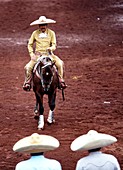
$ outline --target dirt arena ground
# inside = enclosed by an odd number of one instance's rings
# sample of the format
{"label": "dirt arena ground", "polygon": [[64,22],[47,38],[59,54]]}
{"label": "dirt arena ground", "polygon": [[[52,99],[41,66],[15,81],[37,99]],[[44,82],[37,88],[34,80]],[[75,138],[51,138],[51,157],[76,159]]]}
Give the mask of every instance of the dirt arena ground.
{"label": "dirt arena ground", "polygon": [[[73,140],[80,135],[88,132],[89,130],[94,129],[100,132],[107,133],[115,136],[119,141],[111,146],[102,149],[107,153],[110,153],[117,157],[122,169],[123,167],[123,84],[123,5],[122,0],[60,0],[62,1],[54,0],[27,0],[0,0],[0,80],[1,80],[0,87],[0,170],[14,170],[15,165],[22,160],[29,158],[29,156],[12,152],[12,147],[16,141],[35,132],[42,134],[48,134],[58,138],[61,144],[60,148],[52,152],[48,152],[45,154],[47,157],[56,159],[61,162],[63,170],[74,170],[77,160],[86,155],[88,152],[77,152],[75,153],[70,150],[70,145]],[[44,15],[57,21],[57,23],[48,26],[55,31],[57,36],[57,49],[55,52],[65,63],[65,77],[68,87],[65,91],[65,100],[63,103],[61,92],[58,90],[56,104],[55,115],[56,123],[51,126],[46,125],[44,131],[37,131],[37,122],[33,118],[33,110],[35,99],[33,91],[28,93],[22,90],[22,87],[24,79],[24,66],[30,60],[27,49],[27,41],[33,30],[37,29],[37,26],[30,27],[30,23],[42,15]],[[44,97],[45,112],[45,118],[47,118],[48,109],[47,96]]]}

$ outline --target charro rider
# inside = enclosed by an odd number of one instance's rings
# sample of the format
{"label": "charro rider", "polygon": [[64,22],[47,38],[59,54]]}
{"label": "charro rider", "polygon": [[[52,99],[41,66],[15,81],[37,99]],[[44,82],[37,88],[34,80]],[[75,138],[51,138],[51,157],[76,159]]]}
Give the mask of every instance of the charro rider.
{"label": "charro rider", "polygon": [[48,28],[47,27],[48,24],[52,23],[56,23],[57,22],[51,19],[48,19],[44,16],[40,16],[38,20],[35,21],[30,24],[31,26],[34,25],[38,25],[39,27],[39,29],[35,30],[32,34],[29,40],[28,44],[28,48],[29,54],[31,58],[31,60],[26,64],[25,69],[25,81],[23,87],[24,90],[26,91],[30,91],[31,87],[32,71],[38,59],[41,55],[49,55],[50,52],[51,56],[50,54],[52,60],[55,61],[56,66],[58,70],[59,79],[61,88],[64,89],[67,87],[64,80],[63,76],[64,74],[64,69],[63,71],[64,66],[64,62],[57,56],[53,54],[53,52],[56,48],[56,36],[54,31]]}

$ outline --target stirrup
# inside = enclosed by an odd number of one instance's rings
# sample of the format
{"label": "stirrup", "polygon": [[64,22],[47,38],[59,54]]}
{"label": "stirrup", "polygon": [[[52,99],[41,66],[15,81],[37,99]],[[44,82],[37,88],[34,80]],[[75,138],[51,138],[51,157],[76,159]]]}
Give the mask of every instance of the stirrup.
{"label": "stirrup", "polygon": [[27,83],[23,85],[23,90],[28,91],[30,91],[31,87],[31,85]]}

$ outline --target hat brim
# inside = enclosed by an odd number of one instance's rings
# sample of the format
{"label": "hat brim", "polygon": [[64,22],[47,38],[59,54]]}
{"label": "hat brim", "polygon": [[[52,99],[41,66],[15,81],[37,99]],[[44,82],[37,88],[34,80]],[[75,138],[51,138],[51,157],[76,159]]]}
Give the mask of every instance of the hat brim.
{"label": "hat brim", "polygon": [[46,19],[46,21],[42,21],[38,20],[34,21],[30,24],[31,26],[35,25],[48,24],[52,23],[56,23],[56,21],[51,19]]}
{"label": "hat brim", "polygon": [[70,146],[72,151],[76,151],[83,150],[83,151],[85,150],[89,150],[98,148],[102,148],[102,147],[110,145],[114,143],[115,142],[117,142],[117,139],[114,137],[110,135],[99,133],[95,134],[94,136],[88,135],[90,134],[83,135],[75,139],[71,144],[71,146]]}
{"label": "hat brim", "polygon": [[53,150],[59,147],[59,141],[55,138],[51,136],[45,135],[38,135],[40,136],[40,140],[39,138],[40,142],[38,143],[32,143],[30,142],[31,136],[26,137],[22,139],[15,143],[15,145],[13,147],[13,151],[17,152],[28,153],[33,153],[44,152],[48,151]]}

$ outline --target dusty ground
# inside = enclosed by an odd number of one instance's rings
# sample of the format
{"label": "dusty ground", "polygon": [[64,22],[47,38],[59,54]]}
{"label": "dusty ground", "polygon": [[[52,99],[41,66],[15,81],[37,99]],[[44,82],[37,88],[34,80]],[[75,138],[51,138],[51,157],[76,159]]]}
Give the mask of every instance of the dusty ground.
{"label": "dusty ground", "polygon": [[[54,158],[60,161],[64,170],[74,170],[77,160],[87,154],[86,152],[73,153],[69,147],[73,139],[86,132],[93,129],[116,136],[118,138],[118,142],[111,146],[104,148],[104,152],[114,154],[118,158],[122,170],[123,166],[123,104],[123,43],[123,3],[119,0],[60,0],[62,1],[54,0],[26,0],[0,0],[0,58],[0,77],[1,81],[0,86],[0,170],[14,170],[15,165],[22,160],[28,158],[29,156],[12,152],[12,147],[15,142],[21,138],[31,134],[35,132],[52,135],[60,140],[61,145],[60,148],[55,151],[46,153],[46,156]],[[66,68],[66,83],[69,85],[65,92],[65,96],[66,100],[63,103],[61,92],[58,90],[55,114],[56,123],[50,127],[46,125],[44,131],[37,131],[37,123],[33,118],[33,109],[35,101],[33,90],[29,93],[23,91],[22,87],[24,79],[24,66],[29,61],[29,57],[27,49],[27,41],[35,27],[30,27],[29,25],[33,20],[37,19],[40,15],[44,15],[57,21],[57,24],[48,26],[55,31],[57,35],[58,48],[54,53],[64,60]],[[47,98],[45,95],[45,117],[47,117],[48,107],[47,102]]]}

